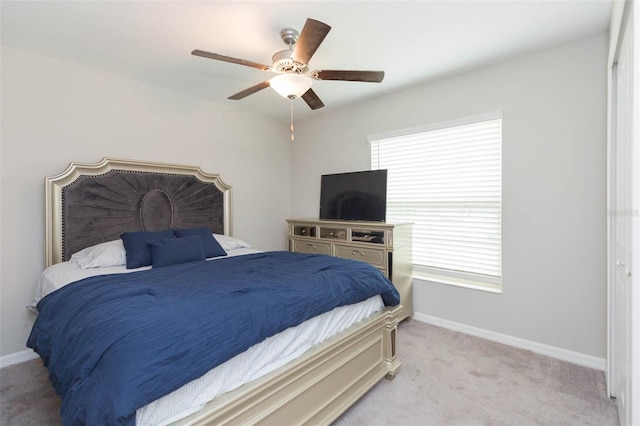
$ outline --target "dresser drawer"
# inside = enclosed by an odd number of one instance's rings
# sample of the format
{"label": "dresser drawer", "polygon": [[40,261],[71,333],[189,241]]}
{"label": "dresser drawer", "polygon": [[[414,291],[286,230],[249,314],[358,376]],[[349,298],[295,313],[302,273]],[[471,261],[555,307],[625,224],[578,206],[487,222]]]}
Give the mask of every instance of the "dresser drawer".
{"label": "dresser drawer", "polygon": [[292,251],[302,253],[315,253],[320,254],[331,255],[331,243],[326,243],[311,241],[292,240],[293,246]]}
{"label": "dresser drawer", "polygon": [[336,245],[335,247],[336,253],[334,254],[338,257],[349,259],[364,261],[371,264],[385,268],[385,249],[374,249]]}

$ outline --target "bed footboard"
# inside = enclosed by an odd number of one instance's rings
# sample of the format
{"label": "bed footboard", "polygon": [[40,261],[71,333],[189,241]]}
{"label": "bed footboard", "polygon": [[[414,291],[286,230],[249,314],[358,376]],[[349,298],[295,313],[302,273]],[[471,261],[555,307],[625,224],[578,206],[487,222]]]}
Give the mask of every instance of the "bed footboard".
{"label": "bed footboard", "polygon": [[393,377],[400,367],[395,352],[395,341],[398,319],[398,308],[385,308],[384,310],[313,348],[300,358],[261,378],[245,385],[210,402],[201,410],[179,421],[177,425],[284,424],[290,425],[307,424],[319,425],[330,423],[345,411],[381,379]]}

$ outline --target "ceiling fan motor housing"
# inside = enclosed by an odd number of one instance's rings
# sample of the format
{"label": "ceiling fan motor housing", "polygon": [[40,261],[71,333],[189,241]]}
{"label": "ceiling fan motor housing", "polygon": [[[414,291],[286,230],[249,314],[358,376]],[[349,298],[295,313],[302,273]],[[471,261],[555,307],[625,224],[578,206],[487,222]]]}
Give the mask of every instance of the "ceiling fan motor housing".
{"label": "ceiling fan motor housing", "polygon": [[272,70],[276,72],[283,73],[291,72],[300,73],[305,73],[307,70],[307,65],[294,61],[292,57],[293,51],[288,49],[286,50],[280,51],[273,55],[272,60]]}

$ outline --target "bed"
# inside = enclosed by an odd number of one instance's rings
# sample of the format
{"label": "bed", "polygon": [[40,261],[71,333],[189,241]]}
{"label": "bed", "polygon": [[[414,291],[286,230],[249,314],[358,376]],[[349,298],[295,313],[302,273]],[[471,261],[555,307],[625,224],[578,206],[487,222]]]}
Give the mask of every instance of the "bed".
{"label": "bed", "polygon": [[[149,282],[162,283],[165,276],[200,272],[223,277],[226,269],[232,271],[226,279],[232,281],[244,264],[255,274],[258,264],[278,265],[270,278],[282,288],[282,299],[293,298],[300,291],[303,295],[294,305],[305,302],[307,288],[298,274],[293,278],[299,284],[287,287],[280,283],[288,263],[304,262],[304,271],[311,264],[318,264],[317,278],[333,272],[361,281],[368,292],[376,279],[369,276],[363,263],[348,261],[344,264],[325,264],[324,256],[255,251],[245,242],[231,237],[231,188],[218,177],[194,167],[104,158],[97,164],[71,164],[62,174],[46,179],[46,218],[45,271],[40,279],[31,309],[43,308],[32,333],[44,337],[45,323],[60,323],[58,309],[81,297],[88,297],[91,303],[104,297],[107,303],[140,294],[155,293],[158,287],[149,287]],[[196,377],[165,395],[137,407],[134,419],[137,424],[327,424],[334,420],[383,377],[392,378],[401,366],[396,357],[395,338],[400,309],[388,288],[382,296],[372,293],[314,313],[315,302],[303,309],[306,321],[296,319],[294,328],[282,323],[266,333],[270,335],[258,339],[259,343],[237,353],[229,350],[224,361],[205,373],[199,370]],[[205,228],[225,253],[203,262],[192,261],[129,267],[129,249],[123,251],[119,235],[197,229]],[[216,320],[217,330],[232,341],[243,327],[230,326],[237,316],[230,311],[221,314],[225,321]],[[155,405],[180,399],[193,402],[194,394],[205,399],[164,414],[166,404],[157,411]],[[224,379],[232,385],[208,392],[219,384],[218,374],[221,370],[240,371],[243,378]],[[201,358],[190,352],[209,345],[208,341],[197,341],[194,348],[178,358],[186,363],[198,364]],[[110,253],[108,264],[97,267],[79,254],[101,252],[101,263],[105,259],[104,250]],[[177,239],[175,234],[167,244],[180,240],[183,248],[177,256],[182,256],[196,239],[191,234]],[[175,251],[167,255],[163,244],[153,245],[154,260],[175,257]],[[290,340],[277,340],[288,334],[306,336],[301,347],[293,345]],[[279,346],[292,349],[287,356],[277,355],[272,359],[264,355]],[[273,305],[259,321],[257,329],[270,327]],[[339,326],[328,326],[321,322],[331,315],[344,317]],[[262,291],[262,282],[242,291],[229,291],[223,295]],[[73,318],[87,314],[88,309],[77,309],[65,315]],[[131,370],[155,370],[155,363],[140,364]],[[249,372],[248,365],[267,363],[262,370]],[[201,333],[198,323],[190,322],[188,332]],[[198,298],[206,304],[204,295],[213,290],[203,286]],[[43,351],[46,365],[57,354]],[[50,366],[50,375],[55,386],[58,372]],[[71,342],[84,332],[83,328],[68,338]],[[29,342],[32,347],[41,345],[36,337]],[[162,382],[174,380],[171,372]],[[133,424],[131,415],[122,424]],[[216,351],[223,345],[210,343]],[[180,340],[182,335],[174,335],[171,341]],[[270,275],[259,269],[260,277]],[[316,339],[310,346],[308,336]],[[215,291],[225,291],[221,284]],[[317,330],[328,330],[325,336]]]}

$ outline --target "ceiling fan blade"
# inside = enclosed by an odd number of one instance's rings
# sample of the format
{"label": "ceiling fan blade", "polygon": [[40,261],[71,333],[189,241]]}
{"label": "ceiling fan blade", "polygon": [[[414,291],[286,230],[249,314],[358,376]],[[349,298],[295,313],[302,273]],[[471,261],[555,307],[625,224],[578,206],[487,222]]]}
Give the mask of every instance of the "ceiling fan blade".
{"label": "ceiling fan blade", "polygon": [[366,71],[344,70],[317,70],[311,73],[312,77],[321,80],[338,80],[349,81],[372,82],[376,82],[378,83],[382,81],[384,77],[384,71]]}
{"label": "ceiling fan blade", "polygon": [[270,86],[270,85],[269,81],[265,81],[256,85],[246,89],[233,95],[228,97],[228,99],[233,100],[239,100]]}
{"label": "ceiling fan blade", "polygon": [[271,68],[265,65],[245,60],[222,55],[208,52],[196,49],[191,52],[193,55],[226,62],[247,66],[255,68],[262,70],[268,70]]}
{"label": "ceiling fan blade", "polygon": [[294,61],[304,64],[307,64],[330,30],[331,26],[308,17],[295,45],[292,57]]}
{"label": "ceiling fan blade", "polygon": [[311,89],[310,89],[302,95],[303,100],[305,101],[312,110],[318,109],[324,107],[324,105],[315,92]]}

